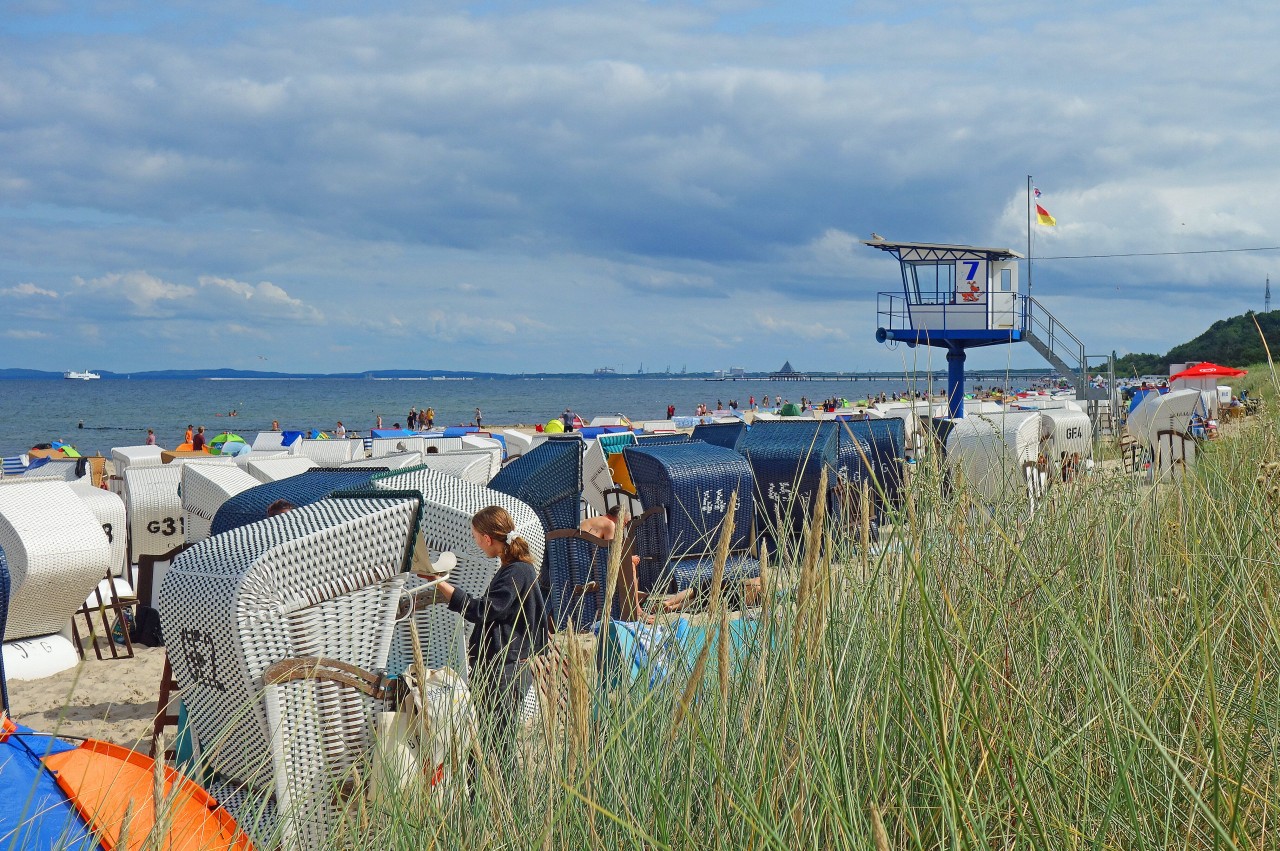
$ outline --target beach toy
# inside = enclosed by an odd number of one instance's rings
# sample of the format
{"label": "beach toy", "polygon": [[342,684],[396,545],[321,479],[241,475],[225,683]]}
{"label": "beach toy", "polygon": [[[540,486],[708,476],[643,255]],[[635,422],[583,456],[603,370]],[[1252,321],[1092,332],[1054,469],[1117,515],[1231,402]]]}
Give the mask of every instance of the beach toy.
{"label": "beach toy", "polygon": [[[211,454],[216,455],[223,454],[226,449],[229,445],[239,444],[248,447],[242,436],[224,432],[211,439],[208,443],[208,449]],[[238,454],[234,451],[226,453],[232,455]]]}

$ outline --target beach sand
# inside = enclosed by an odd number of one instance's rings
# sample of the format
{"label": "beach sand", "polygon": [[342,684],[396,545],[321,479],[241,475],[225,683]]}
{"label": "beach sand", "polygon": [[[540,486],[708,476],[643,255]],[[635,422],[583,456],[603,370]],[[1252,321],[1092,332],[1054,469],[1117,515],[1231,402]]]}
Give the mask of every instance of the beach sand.
{"label": "beach sand", "polygon": [[101,739],[146,752],[149,747],[165,656],[164,647],[154,648],[136,645],[134,659],[98,660],[90,649],[86,660],[71,669],[47,678],[27,681],[9,680],[8,687],[12,718],[40,732]]}

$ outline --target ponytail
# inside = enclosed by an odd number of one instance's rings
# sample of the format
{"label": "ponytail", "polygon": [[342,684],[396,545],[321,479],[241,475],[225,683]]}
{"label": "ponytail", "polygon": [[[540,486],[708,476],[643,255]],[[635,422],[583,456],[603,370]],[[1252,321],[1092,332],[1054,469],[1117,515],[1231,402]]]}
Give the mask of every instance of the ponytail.
{"label": "ponytail", "polygon": [[516,533],[514,521],[506,510],[500,506],[489,506],[476,513],[472,519],[472,527],[478,532],[489,536],[495,540],[502,542],[501,562],[505,565],[515,562],[531,562],[532,555],[528,542]]}

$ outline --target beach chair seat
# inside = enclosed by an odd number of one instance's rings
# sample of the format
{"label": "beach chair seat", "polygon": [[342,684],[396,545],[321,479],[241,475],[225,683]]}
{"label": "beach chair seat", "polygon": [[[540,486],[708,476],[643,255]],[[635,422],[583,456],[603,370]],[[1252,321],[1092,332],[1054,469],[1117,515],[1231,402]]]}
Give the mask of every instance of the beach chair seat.
{"label": "beach chair seat", "polygon": [[67,639],[58,634],[70,624],[73,614],[111,568],[111,548],[98,520],[69,484],[57,480],[0,486],[0,543],[9,584],[4,631],[0,638],[6,643],[39,638],[39,644],[47,645],[42,659],[27,658],[20,669],[15,663],[16,651],[6,653],[5,665],[8,678],[34,678],[51,674],[75,664],[78,656]]}
{"label": "beach chair seat", "polygon": [[579,530],[582,488],[583,441],[575,436],[567,435],[550,439],[506,467],[490,482],[490,487],[521,500],[536,512],[546,534],[546,553],[541,565],[541,579],[548,593],[548,610],[557,629],[585,629],[599,617],[606,580],[609,543]]}
{"label": "beach chair seat", "polygon": [[[369,492],[410,492],[421,496],[420,532],[433,561],[443,552],[453,552],[458,561],[450,576],[450,582],[475,597],[485,594],[499,566],[499,560],[486,557],[472,538],[471,519],[480,509],[497,504],[508,511],[515,523],[517,533],[528,542],[534,566],[542,562],[545,550],[545,537],[539,518],[527,504],[506,494],[426,468],[387,472],[373,477],[368,484]],[[469,673],[464,644],[473,627],[457,614],[440,605],[419,607],[397,628],[388,663],[388,672],[394,676],[404,671],[412,661],[411,628],[417,631],[426,663],[431,668],[449,667],[465,676]],[[425,581],[410,573],[404,589],[410,595],[424,587]]]}
{"label": "beach chair seat", "polygon": [[256,479],[262,483],[277,481],[305,472],[318,466],[314,460],[301,456],[274,457],[262,459],[255,458],[250,454],[246,467],[247,472]]}
{"label": "beach chair seat", "polygon": [[184,464],[181,471],[180,494],[184,520],[184,540],[190,544],[209,537],[212,521],[218,510],[226,500],[237,494],[261,484],[257,479],[237,466],[197,464]]}
{"label": "beach chair seat", "polygon": [[[582,485],[580,517],[596,514],[603,514],[608,510],[604,493],[615,486],[612,473],[606,459],[604,448],[598,439],[585,441],[582,462]],[[574,439],[581,439],[581,431],[574,433]]]}
{"label": "beach chair seat", "polygon": [[732,494],[738,495],[725,578],[728,583],[759,575],[759,563],[751,550],[755,484],[750,466],[742,455],[723,447],[692,441],[680,444],[629,447],[623,451],[646,511],[631,522],[636,554],[641,558],[637,576],[639,591],[663,593],[673,586],[682,591],[707,577],[704,561],[715,553]]}
{"label": "beach chair seat", "polygon": [[284,479],[260,484],[231,496],[219,507],[210,526],[210,535],[214,536],[264,519],[268,507],[278,500],[284,500],[298,507],[316,502],[335,492],[364,487],[374,475],[385,472],[385,468],[368,468],[340,469],[317,467]]}
{"label": "beach chair seat", "polygon": [[[265,671],[280,660],[320,656],[372,672],[386,671],[396,612],[420,513],[417,497],[390,495],[329,498],[199,541],[176,557],[161,586],[159,608],[174,679],[181,683],[187,716],[209,770],[257,792],[257,800],[273,792],[285,847],[322,847],[342,812],[332,793],[370,749],[370,731],[376,706],[367,696],[330,682],[306,680],[263,689]],[[244,826],[255,823],[234,813]]]}
{"label": "beach chair seat", "polygon": [[314,439],[304,438],[293,443],[292,449],[296,455],[306,457],[322,465],[336,465],[353,460],[354,452],[354,446],[358,441],[343,439]]}

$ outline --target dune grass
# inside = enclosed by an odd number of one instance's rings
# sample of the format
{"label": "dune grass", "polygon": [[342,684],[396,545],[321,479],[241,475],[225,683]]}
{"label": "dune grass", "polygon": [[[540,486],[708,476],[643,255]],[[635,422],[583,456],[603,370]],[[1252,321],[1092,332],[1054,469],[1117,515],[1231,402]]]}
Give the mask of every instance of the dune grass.
{"label": "dune grass", "polygon": [[[939,469],[920,463],[892,535],[875,555],[858,545],[859,531],[839,517],[810,525],[808,540],[772,559],[766,574],[770,600],[742,657],[730,655],[725,641],[704,654],[689,676],[655,689],[643,684],[613,692],[574,686],[554,723],[531,734],[535,746],[517,769],[481,771],[474,793],[439,802],[421,793],[384,812],[366,809],[340,826],[334,845],[358,848],[828,848],[1262,849],[1280,847],[1276,821],[1280,814],[1280,607],[1277,603],[1277,509],[1280,505],[1280,434],[1273,419],[1258,416],[1237,437],[1208,446],[1190,476],[1154,489],[1132,479],[1101,475],[1056,489],[1031,519],[1014,507],[991,513],[960,493],[942,500]],[[718,609],[705,618],[714,633],[729,627]],[[585,684],[593,661],[571,661]]]}

